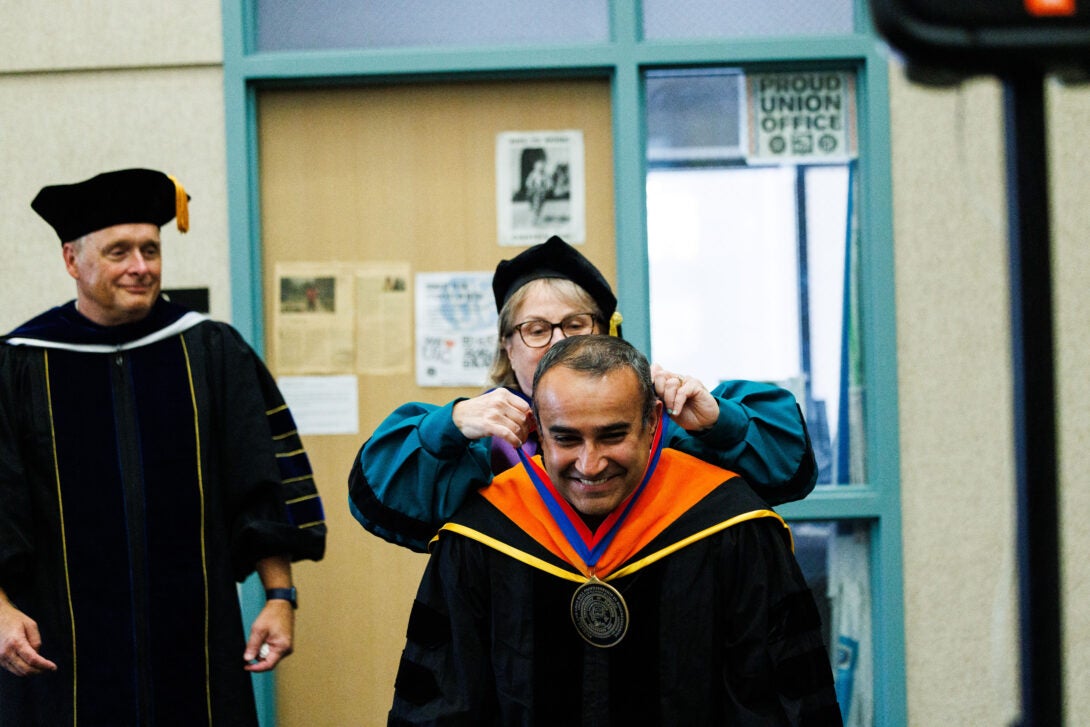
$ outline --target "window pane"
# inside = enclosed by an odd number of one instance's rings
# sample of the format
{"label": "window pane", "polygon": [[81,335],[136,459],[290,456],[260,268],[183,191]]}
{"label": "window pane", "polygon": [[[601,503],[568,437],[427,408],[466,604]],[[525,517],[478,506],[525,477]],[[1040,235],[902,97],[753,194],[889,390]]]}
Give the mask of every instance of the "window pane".
{"label": "window pane", "polygon": [[[709,149],[724,150],[729,136],[693,135],[702,114],[718,129],[745,129],[748,100],[739,93],[741,71],[704,75],[647,74],[648,151],[647,199],[652,353],[655,360],[672,369],[690,372],[710,387],[728,378],[773,381],[793,391],[805,412],[819,468],[819,484],[865,483],[863,409],[865,381],[859,358],[856,251],[852,196],[854,162],[849,158],[830,162],[827,157],[760,158],[760,164],[748,164],[744,144],[733,154],[707,154]],[[662,111],[663,87],[671,98],[698,99],[684,112]],[[718,91],[730,99],[718,104],[710,98]],[[683,92],[685,84],[696,88],[689,96]],[[725,121],[720,118],[726,112],[735,118]]]}
{"label": "window pane", "polygon": [[380,48],[414,46],[468,46],[513,44],[526,45],[550,42],[600,42],[609,40],[608,0],[402,0],[396,3],[385,0],[255,0],[256,46],[259,51]]}
{"label": "window pane", "polygon": [[822,619],[823,635],[832,662],[837,695],[845,725],[865,727],[873,724],[873,630],[871,614],[870,525],[859,521],[816,521],[792,524],[796,558],[809,585]]}
{"label": "window pane", "polygon": [[853,0],[763,0],[756,2],[749,0],[643,0],[644,37],[651,39],[713,38],[731,38],[759,36],[822,35],[852,33],[854,20]]}
{"label": "window pane", "polygon": [[692,169],[651,170],[647,182],[648,226],[652,348],[655,359],[671,368],[693,374],[710,386],[727,379],[790,381],[800,374],[799,291],[792,169]]}
{"label": "window pane", "polygon": [[819,482],[840,484],[865,481],[866,473],[863,458],[863,374],[858,343],[857,277],[856,254],[858,248],[850,218],[856,213],[850,202],[852,179],[851,167],[843,165],[804,168],[800,173],[800,191],[805,200],[805,261],[808,343],[808,354],[803,366],[808,384],[804,389],[804,406],[820,470]]}
{"label": "window pane", "polygon": [[735,159],[743,156],[743,116],[739,111],[744,101],[744,78],[738,70],[715,71],[649,71],[646,76],[646,90],[648,145],[648,160],[667,161],[677,159]]}

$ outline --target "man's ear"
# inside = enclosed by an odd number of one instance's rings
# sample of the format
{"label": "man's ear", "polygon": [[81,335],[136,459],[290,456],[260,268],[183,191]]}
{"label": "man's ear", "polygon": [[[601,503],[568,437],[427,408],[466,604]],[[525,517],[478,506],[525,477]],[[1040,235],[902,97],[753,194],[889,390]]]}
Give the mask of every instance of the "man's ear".
{"label": "man's ear", "polygon": [[654,409],[652,419],[651,433],[652,437],[656,434],[657,430],[662,420],[663,406],[664,406],[662,400],[656,397],[654,404]]}
{"label": "man's ear", "polygon": [[76,260],[78,256],[77,247],[73,242],[67,242],[62,244],[62,255],[65,265],[67,271],[70,276],[75,279],[79,279],[79,270],[76,264]]}

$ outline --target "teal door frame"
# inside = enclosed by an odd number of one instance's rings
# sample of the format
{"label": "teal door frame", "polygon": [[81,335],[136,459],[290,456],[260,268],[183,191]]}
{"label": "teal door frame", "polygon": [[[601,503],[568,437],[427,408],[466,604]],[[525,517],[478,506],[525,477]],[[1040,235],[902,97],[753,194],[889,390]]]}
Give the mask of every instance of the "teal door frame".
{"label": "teal door frame", "polygon": [[[610,38],[600,43],[556,44],[510,47],[365,49],[262,53],[253,48],[254,0],[223,0],[224,72],[228,200],[233,323],[260,353],[264,349],[263,298],[257,143],[257,95],[260,88],[383,82],[451,81],[468,78],[523,78],[597,76],[610,79],[614,145],[618,294],[626,312],[625,335],[643,351],[650,351],[649,291],[646,225],[643,108],[643,72],[649,68],[724,65],[771,70],[834,65],[857,71],[859,169],[860,293],[863,363],[867,378],[866,436],[868,481],[858,486],[819,489],[803,501],[780,508],[790,520],[864,520],[873,527],[871,574],[873,599],[875,724],[881,727],[906,726],[897,384],[888,67],[882,44],[872,31],[865,0],[855,0],[856,32],[833,36],[653,41],[642,39],[640,0],[609,0]],[[263,726],[275,725],[275,703],[272,678],[264,675],[255,680]],[[242,590],[247,619],[257,612],[264,598],[259,585],[251,581]]]}

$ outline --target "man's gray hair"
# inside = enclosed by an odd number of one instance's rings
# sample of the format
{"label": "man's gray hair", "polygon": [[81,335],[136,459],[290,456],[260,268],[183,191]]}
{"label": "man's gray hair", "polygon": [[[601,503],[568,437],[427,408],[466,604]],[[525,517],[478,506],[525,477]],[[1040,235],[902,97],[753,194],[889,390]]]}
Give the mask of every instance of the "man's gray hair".
{"label": "man's gray hair", "polygon": [[87,233],[64,243],[72,245],[76,253],[80,253],[86,241],[90,239],[93,233]]}
{"label": "man's gray hair", "polygon": [[600,377],[614,370],[628,368],[636,374],[642,405],[642,418],[645,426],[651,423],[654,415],[656,395],[648,361],[639,351],[624,339],[606,335],[582,335],[563,339],[554,344],[541,359],[535,372],[533,385],[534,389],[533,407],[535,418],[537,417],[537,396],[539,381],[548,370],[558,366]]}

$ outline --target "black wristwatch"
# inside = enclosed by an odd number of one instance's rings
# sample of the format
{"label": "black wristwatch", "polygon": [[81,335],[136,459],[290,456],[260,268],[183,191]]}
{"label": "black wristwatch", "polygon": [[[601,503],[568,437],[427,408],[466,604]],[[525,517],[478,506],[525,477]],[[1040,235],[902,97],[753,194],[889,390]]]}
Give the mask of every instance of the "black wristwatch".
{"label": "black wristwatch", "polygon": [[293,609],[298,609],[297,595],[297,591],[295,587],[277,588],[265,589],[266,601],[275,599],[286,600],[290,603]]}

